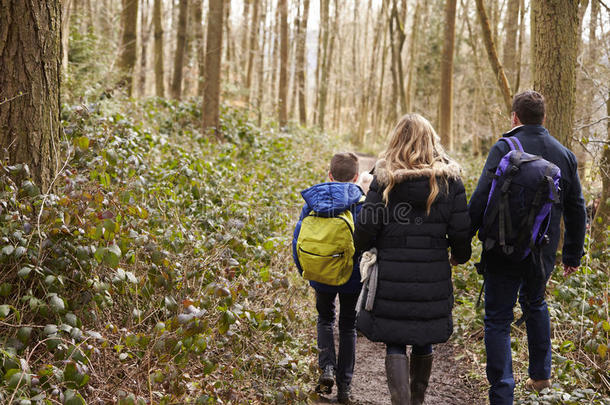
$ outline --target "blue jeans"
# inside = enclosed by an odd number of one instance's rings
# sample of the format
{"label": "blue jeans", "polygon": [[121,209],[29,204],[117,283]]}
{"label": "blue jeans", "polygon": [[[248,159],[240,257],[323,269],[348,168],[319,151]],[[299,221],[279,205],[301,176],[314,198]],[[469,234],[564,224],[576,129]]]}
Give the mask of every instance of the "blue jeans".
{"label": "blue jeans", "polygon": [[546,275],[546,280],[536,279],[536,271],[528,271],[521,277],[495,273],[487,271],[485,277],[485,342],[487,357],[486,373],[490,384],[489,397],[491,405],[508,405],[513,404],[513,394],[515,383],[513,375],[510,332],[513,319],[513,308],[518,298],[523,311],[526,315],[526,326],[528,342],[529,360],[529,377],[535,380],[542,380],[549,379],[551,374],[551,354],[550,319],[547,304],[544,297],[546,286],[550,271]]}
{"label": "blue jeans", "polygon": [[350,385],[352,379],[355,362],[356,332],[355,324],[356,322],[356,305],[359,294],[347,294],[339,293],[340,310],[339,319],[339,350],[337,359],[335,350],[333,326],[335,321],[335,301],[337,293],[316,292],[316,306],[318,313],[317,329],[319,356],[319,367],[323,369],[331,364],[336,371],[336,379],[338,387],[346,387]]}
{"label": "blue jeans", "polygon": [[[406,346],[404,345],[386,344],[386,355],[398,354],[402,354],[406,355]],[[431,354],[432,352],[432,345],[430,344],[421,346],[415,345],[412,346],[412,354],[421,356]]]}

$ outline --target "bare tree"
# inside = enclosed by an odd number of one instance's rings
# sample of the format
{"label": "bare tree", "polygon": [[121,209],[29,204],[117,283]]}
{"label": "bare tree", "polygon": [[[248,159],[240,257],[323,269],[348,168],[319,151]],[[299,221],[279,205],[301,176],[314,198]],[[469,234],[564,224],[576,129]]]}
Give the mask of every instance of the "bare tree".
{"label": "bare tree", "polygon": [[451,150],[453,149],[453,136],[452,132],[453,118],[453,64],[454,56],[455,34],[456,4],[456,0],[446,0],[445,7],[444,32],[443,51],[441,61],[441,87],[439,105],[439,130],[442,143],[445,147]]}
{"label": "bare tree", "polygon": [[476,0],[477,11],[481,25],[483,37],[487,52],[489,61],[496,78],[499,89],[503,97],[507,112],[510,112],[512,104],[512,97],[509,84],[503,68],[499,60],[492,34],[490,29],[489,22],[483,2],[483,0]]}
{"label": "bare tree", "polygon": [[203,127],[205,132],[213,132],[216,136],[220,136],[220,125],[219,118],[220,96],[221,66],[222,48],[223,20],[223,0],[209,0],[209,10],[208,15],[206,51],[205,55],[203,107]]}
{"label": "bare tree", "polygon": [[306,98],[306,78],[305,74],[306,70],[306,44],[309,9],[310,0],[304,0],[302,17],[299,22],[297,34],[297,58],[296,67],[299,107],[299,119],[302,125],[306,125],[307,121]]}
{"label": "bare tree", "polygon": [[182,93],[182,84],[184,64],[187,41],[186,33],[187,33],[189,0],[180,0],[179,7],[179,16],[174,63],[173,76],[171,89],[173,98],[177,99],[181,99]]}
{"label": "bare tree", "polygon": [[121,53],[119,61],[119,66],[122,75],[120,85],[125,87],[129,96],[133,96],[133,79],[136,62],[137,52],[137,26],[138,8],[139,0],[123,0],[123,8],[121,16],[123,28],[123,32],[121,44]]}
{"label": "bare tree", "polygon": [[159,97],[165,97],[164,74],[164,64],[163,41],[162,8],[162,0],[154,0],[153,18],[154,30],[154,56],[155,60],[154,64],[155,68],[155,85],[156,95]]}
{"label": "bare tree", "polygon": [[569,147],[571,143],[574,115],[576,80],[576,64],[580,39],[579,13],[579,0],[559,0],[555,1],[535,1],[531,3],[532,23],[532,58],[534,85],[534,89],[543,94],[546,100],[546,126],[552,135],[565,145]]}
{"label": "bare tree", "polygon": [[278,99],[279,113],[279,122],[281,128],[287,124],[287,95],[288,79],[287,75],[288,61],[288,25],[287,16],[288,12],[287,7],[287,0],[280,0],[279,4],[280,10],[280,78]]}
{"label": "bare tree", "polygon": [[0,0],[0,46],[0,159],[10,164],[27,163],[37,184],[46,189],[50,184],[57,170],[60,129],[60,81],[61,51],[61,34],[60,30],[61,6],[59,0],[50,0],[43,2]]}

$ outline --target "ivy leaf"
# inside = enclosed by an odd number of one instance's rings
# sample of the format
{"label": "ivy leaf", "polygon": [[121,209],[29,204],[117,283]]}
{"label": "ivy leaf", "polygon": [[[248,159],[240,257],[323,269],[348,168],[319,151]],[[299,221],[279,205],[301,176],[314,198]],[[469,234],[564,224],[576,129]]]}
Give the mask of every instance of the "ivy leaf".
{"label": "ivy leaf", "polygon": [[117,268],[119,264],[119,262],[121,255],[121,251],[118,245],[114,244],[109,246],[106,250],[106,254],[104,256],[104,261],[109,267],[113,268]]}
{"label": "ivy leaf", "polygon": [[62,298],[59,297],[55,294],[50,297],[50,301],[49,303],[51,307],[55,312],[60,313],[65,311],[65,304]]}
{"label": "ivy leaf", "polygon": [[14,246],[10,245],[7,245],[3,247],[1,251],[3,255],[8,256],[12,255],[15,249]]}
{"label": "ivy leaf", "polygon": [[5,318],[9,315],[10,311],[10,306],[8,305],[0,305],[0,318]]}
{"label": "ivy leaf", "polygon": [[67,389],[64,393],[64,405],[86,405],[86,403],[82,396],[76,391],[71,389]]}

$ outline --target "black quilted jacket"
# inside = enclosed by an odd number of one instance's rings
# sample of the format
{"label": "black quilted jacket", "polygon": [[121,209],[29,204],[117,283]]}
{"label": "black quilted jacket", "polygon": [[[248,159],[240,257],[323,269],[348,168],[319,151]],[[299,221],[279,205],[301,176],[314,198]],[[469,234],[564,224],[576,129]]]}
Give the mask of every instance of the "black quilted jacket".
{"label": "black quilted jacket", "polygon": [[[469,260],[471,253],[470,223],[465,192],[460,176],[459,166],[453,163],[436,165],[433,169],[413,170],[403,169],[395,172],[397,183],[390,193],[387,207],[383,202],[382,195],[388,179],[384,160],[377,164],[374,178],[358,219],[354,236],[357,249],[363,251],[375,246],[378,251],[378,282],[375,301],[372,311],[361,310],[357,322],[357,327],[369,340],[397,344],[420,345],[446,342],[453,331],[452,315],[453,297],[449,251],[460,264]],[[429,180],[431,175],[436,175],[442,190],[432,205],[430,214],[426,214],[426,202],[430,191]]]}

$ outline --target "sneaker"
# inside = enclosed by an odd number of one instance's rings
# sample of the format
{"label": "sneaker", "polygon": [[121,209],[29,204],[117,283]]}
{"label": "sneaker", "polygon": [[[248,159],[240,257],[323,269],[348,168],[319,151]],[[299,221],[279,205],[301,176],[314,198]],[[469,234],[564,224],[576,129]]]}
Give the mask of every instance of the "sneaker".
{"label": "sneaker", "polygon": [[324,367],[323,372],[319,378],[318,383],[316,387],[316,392],[320,394],[329,394],[332,392],[332,388],[334,384],[334,376],[335,378],[334,367],[331,365],[327,365],[329,366]]}
{"label": "sneaker", "polygon": [[342,387],[338,386],[337,402],[343,404],[354,404],[353,400],[351,396],[351,390],[350,386],[344,387]]}
{"label": "sneaker", "polygon": [[528,391],[532,391],[541,392],[543,389],[552,387],[551,386],[551,380],[547,379],[548,380],[534,380],[530,378],[526,381],[525,385],[525,389]]}

